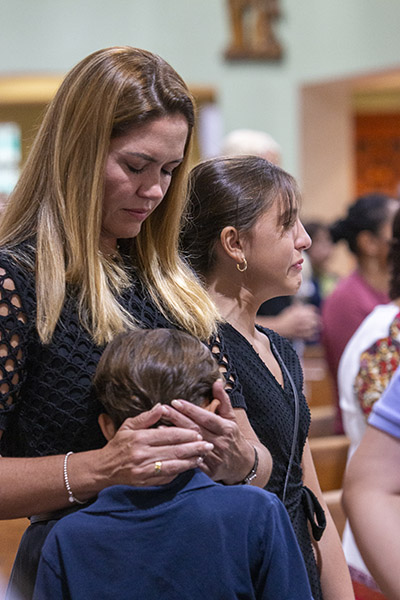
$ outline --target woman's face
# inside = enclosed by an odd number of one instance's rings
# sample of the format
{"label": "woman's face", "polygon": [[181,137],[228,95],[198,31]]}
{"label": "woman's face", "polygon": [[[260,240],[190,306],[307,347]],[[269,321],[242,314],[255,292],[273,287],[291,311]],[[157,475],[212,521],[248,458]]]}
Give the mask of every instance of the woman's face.
{"label": "woman's face", "polygon": [[174,169],[182,162],[188,133],[188,124],[183,115],[177,114],[159,118],[132,129],[126,134],[112,139],[110,145],[105,172],[105,189],[103,203],[100,246],[104,251],[116,249],[117,239],[132,238],[139,234],[142,224],[161,202],[169,187]]}
{"label": "woman's face", "polygon": [[248,264],[246,283],[254,294],[260,297],[261,302],[280,295],[293,295],[298,291],[302,280],[302,251],[310,247],[311,240],[298,217],[293,226],[285,230],[278,223],[281,209],[277,201],[274,206],[262,215],[253,227],[243,239],[244,254]]}

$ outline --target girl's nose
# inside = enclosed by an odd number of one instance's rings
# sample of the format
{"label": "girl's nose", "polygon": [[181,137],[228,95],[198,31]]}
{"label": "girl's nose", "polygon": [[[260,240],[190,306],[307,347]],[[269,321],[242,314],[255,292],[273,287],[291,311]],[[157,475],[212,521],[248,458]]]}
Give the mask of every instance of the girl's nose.
{"label": "girl's nose", "polygon": [[306,250],[311,247],[312,242],[310,237],[306,231],[301,221],[299,219],[297,224],[296,241],[296,247],[302,250]]}

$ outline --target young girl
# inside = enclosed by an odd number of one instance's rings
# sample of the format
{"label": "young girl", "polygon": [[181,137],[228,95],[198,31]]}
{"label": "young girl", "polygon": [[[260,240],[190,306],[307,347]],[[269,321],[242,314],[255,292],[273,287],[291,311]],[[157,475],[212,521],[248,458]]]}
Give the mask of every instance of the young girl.
{"label": "young girl", "polygon": [[260,440],[270,450],[273,460],[273,470],[266,488],[279,496],[286,505],[304,557],[314,598],[328,600],[355,598],[338,534],[323,499],[307,440],[310,415],[303,393],[303,377],[299,359],[290,343],[272,331],[256,325],[256,313],[261,303],[276,296],[295,294],[301,284],[302,252],[310,246],[310,239],[298,217],[300,195],[294,179],[278,167],[258,157],[244,156],[236,158],[220,158],[206,161],[192,170],[187,215],[180,243],[188,260],[205,284],[225,320],[220,329],[221,352],[228,352],[233,359],[230,366],[242,387],[249,420]]}

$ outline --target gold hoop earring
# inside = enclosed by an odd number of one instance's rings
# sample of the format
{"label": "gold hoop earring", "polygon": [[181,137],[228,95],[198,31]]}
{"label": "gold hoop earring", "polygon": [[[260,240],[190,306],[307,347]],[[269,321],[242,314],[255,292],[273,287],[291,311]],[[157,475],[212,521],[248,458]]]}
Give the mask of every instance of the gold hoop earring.
{"label": "gold hoop earring", "polygon": [[236,266],[238,270],[238,271],[242,272],[246,271],[248,266],[247,261],[245,258],[243,258],[242,263],[237,263]]}

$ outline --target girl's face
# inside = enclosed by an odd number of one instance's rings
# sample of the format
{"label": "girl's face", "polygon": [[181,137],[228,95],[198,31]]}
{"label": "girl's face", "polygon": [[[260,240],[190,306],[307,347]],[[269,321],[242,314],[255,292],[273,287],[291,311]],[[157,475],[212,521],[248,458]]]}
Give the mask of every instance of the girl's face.
{"label": "girl's face", "polygon": [[241,236],[244,252],[248,265],[246,273],[246,283],[254,294],[260,297],[261,302],[274,297],[284,295],[294,295],[299,289],[302,279],[302,251],[308,249],[311,244],[311,240],[298,217],[292,226],[285,230],[278,223],[281,212],[280,204],[276,201],[274,206],[262,215],[250,231],[245,235]]}
{"label": "girl's face", "polygon": [[111,140],[105,173],[105,187],[102,216],[102,227],[100,245],[102,250],[112,250],[116,248],[117,239],[136,237],[140,231],[142,224],[161,202],[169,187],[174,169],[182,162],[188,133],[188,124],[183,115],[177,114],[159,118],[134,128],[126,134]]}

